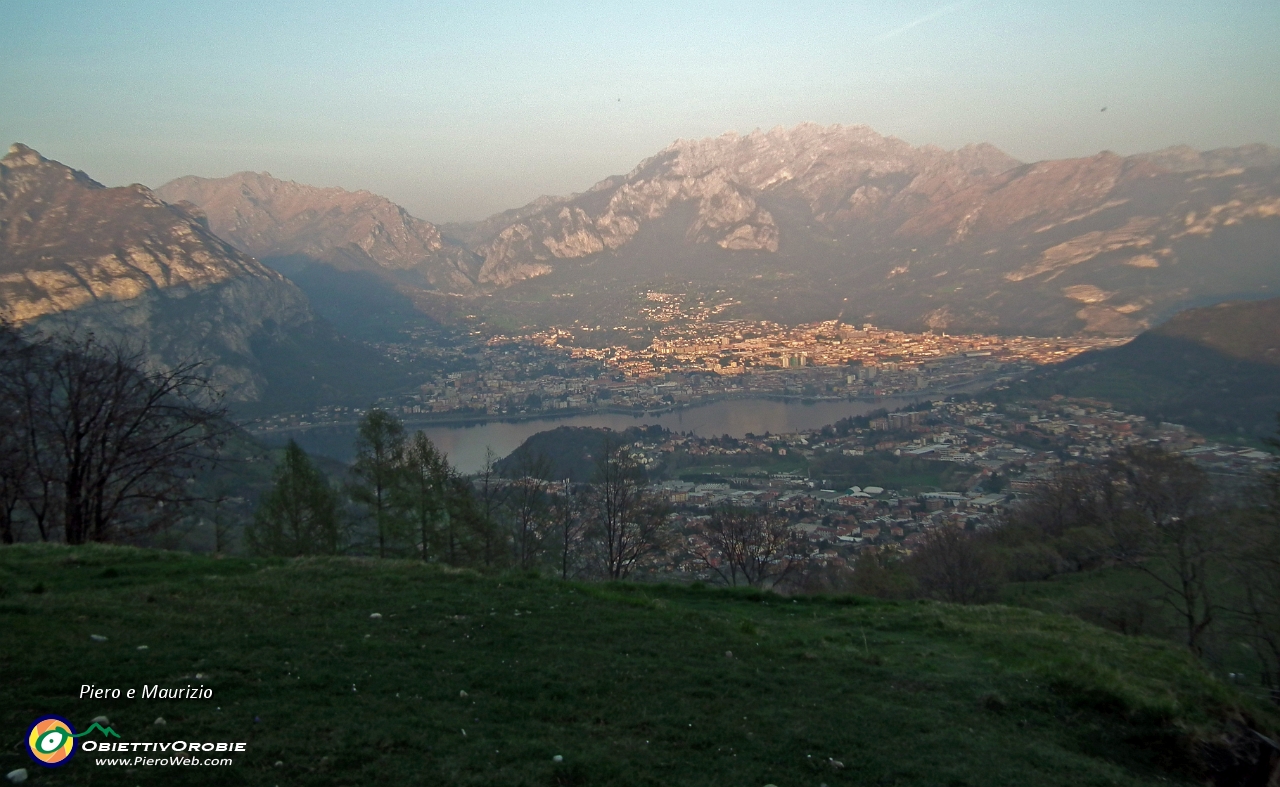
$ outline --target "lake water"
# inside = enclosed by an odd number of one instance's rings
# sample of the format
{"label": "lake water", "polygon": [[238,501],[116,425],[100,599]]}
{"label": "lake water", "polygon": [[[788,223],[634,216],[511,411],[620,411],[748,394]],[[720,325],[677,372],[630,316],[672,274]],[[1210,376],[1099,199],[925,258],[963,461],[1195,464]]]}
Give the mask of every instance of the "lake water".
{"label": "lake water", "polygon": [[[730,399],[659,414],[639,416],[607,413],[517,421],[492,421],[470,425],[406,424],[409,430],[422,430],[442,450],[447,453],[451,462],[463,473],[476,472],[482,465],[487,447],[499,457],[506,456],[531,435],[561,426],[604,427],[619,430],[634,426],[657,424],[676,432],[689,432],[704,436],[728,435],[739,438],[748,433],[787,433],[824,426],[846,417],[862,415],[881,408],[893,410],[926,398],[922,396],[887,397],[873,401],[821,401],[810,403],[761,399]],[[291,437],[309,452],[322,454],[347,462],[353,460],[355,427],[351,426],[318,426],[270,433],[262,437],[270,443],[282,443]]]}

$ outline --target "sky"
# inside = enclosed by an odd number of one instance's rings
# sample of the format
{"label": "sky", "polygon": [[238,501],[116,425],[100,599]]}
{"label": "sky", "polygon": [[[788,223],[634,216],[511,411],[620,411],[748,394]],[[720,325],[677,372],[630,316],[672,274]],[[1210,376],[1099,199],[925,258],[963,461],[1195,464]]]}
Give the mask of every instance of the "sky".
{"label": "sky", "polygon": [[676,140],[813,122],[865,125],[913,143],[954,147],[985,140],[1024,161],[1090,155],[1103,149],[1128,154],[1184,143],[1202,149],[1258,142],[1280,145],[1280,1],[1027,1],[665,2],[355,2],[348,0],[231,2],[0,0],[0,142],[22,142],[111,186],[139,182],[153,187],[185,174],[218,177],[249,169],[312,185],[374,190],[434,222],[478,219],[547,194],[577,193],[610,174],[622,173]]}

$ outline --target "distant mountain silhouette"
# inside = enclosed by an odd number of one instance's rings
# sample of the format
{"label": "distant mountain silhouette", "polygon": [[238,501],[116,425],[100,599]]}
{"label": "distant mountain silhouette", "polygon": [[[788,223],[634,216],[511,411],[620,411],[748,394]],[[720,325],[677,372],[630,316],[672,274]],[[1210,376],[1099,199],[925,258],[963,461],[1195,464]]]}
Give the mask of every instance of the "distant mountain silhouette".
{"label": "distant mountain silhouette", "polygon": [[236,248],[255,257],[291,278],[311,299],[316,310],[347,334],[372,338],[389,338],[396,330],[422,316],[415,303],[429,293],[474,293],[481,259],[458,243],[445,239],[433,224],[414,217],[391,201],[369,192],[315,187],[277,179],[266,173],[243,172],[223,178],[184,177],[170,182],[156,190],[165,201],[195,203],[208,217],[209,228]]}
{"label": "distant mountain silhouette", "polygon": [[1280,298],[1261,301],[1231,302],[1182,312],[1166,323],[1117,348],[1083,354],[1059,366],[1041,372],[1017,390],[1038,395],[1061,394],[1099,398],[1154,419],[1181,423],[1211,434],[1244,434],[1256,437],[1274,435],[1280,410]]}
{"label": "distant mountain silhouette", "polygon": [[1184,146],[1126,157],[1107,152],[1084,158],[1023,163],[984,143],[953,150],[911,145],[863,126],[801,126],[675,142],[623,175],[605,178],[580,195],[549,196],[478,222],[434,226],[373,193],[310,187],[251,172],[218,179],[182,178],[159,189],[162,198],[198,204],[219,236],[289,276],[308,293],[319,312],[347,332],[399,327],[426,312],[442,320],[473,313],[495,325],[628,321],[639,290],[720,292],[739,303],[723,315],[794,323],[834,318],[909,330],[1132,336],[1183,309],[1229,299],[1264,297],[1280,292],[1280,150],[1262,144],[1200,152]]}

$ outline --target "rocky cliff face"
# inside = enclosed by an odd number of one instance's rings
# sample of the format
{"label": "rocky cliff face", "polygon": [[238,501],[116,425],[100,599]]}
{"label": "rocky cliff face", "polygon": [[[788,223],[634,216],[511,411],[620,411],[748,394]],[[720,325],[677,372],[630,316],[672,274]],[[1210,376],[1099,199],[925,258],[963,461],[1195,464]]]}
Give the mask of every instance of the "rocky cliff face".
{"label": "rocky cliff face", "polygon": [[143,342],[155,363],[207,358],[213,375],[233,401],[260,398],[267,380],[254,358],[252,342],[292,331],[309,329],[313,319],[306,297],[285,278],[211,234],[192,207],[168,205],[142,185],[107,189],[79,171],[47,159],[24,145],[14,145],[0,163],[0,307],[8,318],[24,324],[72,325]]}
{"label": "rocky cliff face", "polygon": [[977,178],[1005,171],[1019,163],[987,144],[950,152],[931,147],[915,148],[895,138],[882,136],[868,128],[805,124],[794,128],[697,140],[681,140],[639,165],[629,175],[604,180],[584,194],[561,200],[545,199],[533,209],[517,211],[505,227],[486,222],[489,237],[474,238],[485,262],[478,276],[482,282],[502,285],[551,271],[555,259],[572,259],[622,247],[647,223],[664,217],[678,204],[695,206],[684,239],[693,244],[712,244],[726,250],[778,252],[782,232],[772,211],[759,200],[765,196],[802,203],[813,220],[832,226],[858,218],[911,211],[916,203],[948,196]]}
{"label": "rocky cliff face", "polygon": [[480,260],[461,245],[445,240],[434,224],[415,218],[391,201],[366,191],[351,192],[336,188],[319,188],[273,178],[267,173],[244,172],[221,179],[184,177],[161,186],[156,193],[171,203],[189,202],[199,207],[208,217],[210,229],[238,249],[272,264],[279,259],[304,260],[344,270],[358,270],[386,275],[401,285],[452,292],[474,291]]}
{"label": "rocky cliff face", "polygon": [[[730,287],[761,315],[786,320],[849,317],[916,329],[1132,334],[1186,304],[1280,290],[1280,150],[1262,145],[1202,152],[1180,147],[1127,158],[1106,152],[1086,158],[1022,164],[989,145],[972,145],[953,151],[911,145],[867,128],[805,124],[794,128],[677,142],[625,175],[606,179],[583,194],[542,200],[458,231],[485,260],[477,277],[482,284],[504,288],[533,277],[553,277],[555,287],[572,291],[589,264],[597,280],[643,280],[660,260],[683,260],[678,276],[692,281],[702,277]],[[785,292],[757,293],[729,259],[753,260],[755,279],[783,272],[792,277]],[[649,227],[665,226],[664,239],[631,248]]]}
{"label": "rocky cliff face", "polygon": [[[490,296],[468,301],[467,310],[525,323],[617,314],[617,294],[635,286],[665,289],[674,282],[718,290],[743,303],[733,314],[791,322],[838,318],[916,330],[1136,334],[1183,307],[1280,292],[1280,150],[1263,145],[1199,152],[1183,146],[1129,157],[1106,152],[1083,158],[1023,164],[985,143],[952,150],[913,145],[862,126],[802,126],[676,142],[623,175],[606,178],[581,194],[540,199],[473,224],[435,228],[375,194],[308,187],[251,173],[215,180],[184,178],[162,187],[163,198],[200,205],[215,233],[287,274],[306,291],[318,312],[352,335],[374,315],[430,311],[445,302],[431,293]],[[544,307],[547,291],[578,297]]]}

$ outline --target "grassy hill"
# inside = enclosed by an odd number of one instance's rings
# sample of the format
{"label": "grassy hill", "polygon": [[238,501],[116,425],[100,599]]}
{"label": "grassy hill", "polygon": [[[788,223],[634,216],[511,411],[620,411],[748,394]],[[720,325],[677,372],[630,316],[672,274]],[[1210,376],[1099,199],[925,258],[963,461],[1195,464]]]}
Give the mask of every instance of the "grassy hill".
{"label": "grassy hill", "polygon": [[[1225,779],[1232,741],[1247,739],[1235,718],[1271,727],[1270,712],[1210,677],[1183,651],[1159,641],[1116,636],[1071,618],[1020,609],[773,595],[692,587],[568,584],[528,577],[489,578],[401,561],[223,559],[127,548],[24,545],[0,548],[0,729],[5,730],[0,772],[27,766],[32,784],[491,785],[1095,785],[1195,784],[1198,767],[1212,761]],[[19,741],[32,720],[47,712],[65,716],[81,729],[101,713],[126,740],[247,740],[249,749],[230,767],[174,769],[97,766],[86,751],[58,771],[30,763]],[[78,700],[83,682],[105,687],[206,685],[215,691],[212,700]]]}
{"label": "grassy hill", "polygon": [[496,462],[495,467],[501,475],[520,471],[526,458],[545,458],[549,464],[550,478],[569,479],[578,483],[590,482],[596,475],[598,458],[602,455],[607,445],[627,444],[644,438],[657,439],[667,432],[663,427],[653,426],[631,427],[617,431],[602,428],[561,426],[531,435],[510,454]]}

